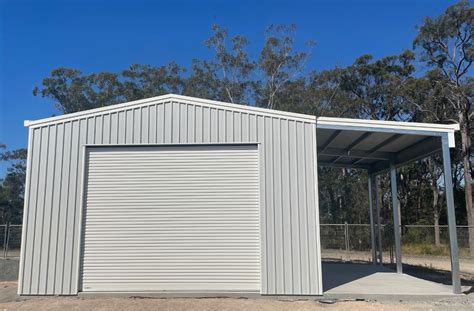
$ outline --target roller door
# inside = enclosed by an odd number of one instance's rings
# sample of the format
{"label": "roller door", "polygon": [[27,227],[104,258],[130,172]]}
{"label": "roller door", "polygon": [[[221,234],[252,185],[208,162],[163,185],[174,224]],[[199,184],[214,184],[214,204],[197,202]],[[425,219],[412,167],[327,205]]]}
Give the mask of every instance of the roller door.
{"label": "roller door", "polygon": [[222,145],[218,146],[140,147],[87,147],[86,158],[82,258],[82,291],[87,292],[127,292],[172,291],[189,292],[198,291],[213,292],[232,291],[243,292],[260,291],[259,207],[258,149],[255,145]]}

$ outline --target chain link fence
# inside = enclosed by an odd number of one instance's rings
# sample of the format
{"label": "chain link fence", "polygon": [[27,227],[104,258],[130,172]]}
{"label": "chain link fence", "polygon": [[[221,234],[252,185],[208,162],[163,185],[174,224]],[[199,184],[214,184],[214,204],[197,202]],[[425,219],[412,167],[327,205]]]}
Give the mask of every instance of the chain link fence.
{"label": "chain link fence", "polygon": [[22,225],[10,224],[4,224],[0,226],[0,248],[4,251],[0,255],[4,258],[19,258],[20,254],[21,238]]}
{"label": "chain link fence", "polygon": [[[402,262],[409,264],[420,265],[449,270],[450,266],[449,239],[448,225],[440,225],[437,230],[433,225],[401,225],[402,251]],[[321,224],[320,230],[321,234],[322,258],[326,260],[349,261],[372,261],[371,233],[369,224],[345,224]],[[457,226],[457,232],[459,252],[461,260],[461,269],[467,272],[474,273],[474,259],[469,256],[469,226]],[[393,225],[388,224],[386,225],[381,225],[382,247],[382,258],[384,263],[394,263],[394,234]],[[376,238],[375,243],[379,244]],[[377,237],[377,227],[375,227]]]}
{"label": "chain link fence", "polygon": [[[347,261],[372,261],[370,224],[343,224],[321,224],[320,228],[322,252],[323,259]],[[422,264],[426,265],[437,259],[449,264],[449,236],[448,225],[439,225],[439,235],[434,225],[402,225],[401,229],[402,235],[402,261],[409,264],[411,259],[422,257],[426,259]],[[22,226],[15,224],[2,224],[0,228],[0,257],[7,258],[18,258],[20,254],[21,236]],[[394,263],[394,252],[393,225],[381,225],[383,261],[389,263]],[[461,259],[465,259],[474,269],[474,260],[469,257],[468,226],[457,226],[459,253]]]}

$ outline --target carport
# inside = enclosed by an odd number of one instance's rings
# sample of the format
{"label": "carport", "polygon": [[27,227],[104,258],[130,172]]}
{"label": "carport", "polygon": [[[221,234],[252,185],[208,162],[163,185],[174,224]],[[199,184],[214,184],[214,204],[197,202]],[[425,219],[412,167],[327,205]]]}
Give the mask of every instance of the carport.
{"label": "carport", "polygon": [[[374,179],[378,174],[390,172],[395,247],[396,271],[399,276],[403,274],[402,264],[400,218],[400,213],[397,202],[397,168],[436,153],[441,153],[443,160],[449,233],[452,282],[452,293],[461,294],[458,250],[451,167],[450,149],[455,147],[454,132],[460,128],[455,124],[429,124],[406,122],[381,121],[319,117],[316,122],[317,132],[318,166],[350,168],[367,170],[368,174],[369,209],[371,233],[372,263],[376,265],[382,265],[382,250],[380,216],[380,207],[377,200],[373,203],[377,189],[374,185]],[[384,282],[372,277],[371,281],[383,285],[388,282],[386,273]],[[368,268],[353,267],[353,269],[363,270]],[[407,282],[411,280],[400,279],[401,282]]]}

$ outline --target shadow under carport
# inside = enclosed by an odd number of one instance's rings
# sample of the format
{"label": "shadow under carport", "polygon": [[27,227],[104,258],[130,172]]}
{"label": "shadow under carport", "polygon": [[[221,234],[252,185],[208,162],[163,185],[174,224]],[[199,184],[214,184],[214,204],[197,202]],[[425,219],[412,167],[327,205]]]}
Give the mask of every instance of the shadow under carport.
{"label": "shadow under carport", "polygon": [[323,288],[324,295],[348,295],[355,298],[363,298],[381,296],[393,297],[416,296],[436,296],[436,297],[453,295],[451,286],[441,284],[419,278],[405,274],[399,274],[395,271],[384,266],[368,264],[347,263],[322,262]]}

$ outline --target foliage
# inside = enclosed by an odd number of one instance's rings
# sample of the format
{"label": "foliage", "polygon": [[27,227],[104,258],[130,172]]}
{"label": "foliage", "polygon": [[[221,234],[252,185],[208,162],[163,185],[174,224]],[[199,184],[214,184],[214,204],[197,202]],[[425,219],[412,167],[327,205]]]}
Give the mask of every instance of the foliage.
{"label": "foliage", "polygon": [[[420,52],[420,59],[437,73],[430,76],[438,85],[437,89],[440,89],[452,115],[450,119],[456,120],[460,127],[461,146],[459,156],[463,161],[463,171],[465,194],[465,204],[468,224],[473,227],[470,231],[470,244],[471,256],[474,257],[474,210],[472,195],[472,186],[474,171],[472,165],[472,118],[474,114],[472,110],[472,104],[474,92],[474,78],[469,74],[472,73],[471,67],[474,61],[474,9],[467,0],[463,0],[458,3],[448,7],[443,14],[435,18],[425,18],[423,25],[419,28],[419,32],[413,43],[415,48]],[[432,105],[421,101],[418,106],[424,112],[429,111]]]}
{"label": "foliage", "polygon": [[217,25],[213,25],[212,29],[214,34],[204,42],[208,47],[215,49],[215,60],[209,63],[215,70],[221,73],[220,78],[216,79],[218,88],[222,90],[226,97],[225,100],[232,103],[245,103],[247,98],[248,92],[252,85],[250,77],[255,67],[255,63],[249,60],[248,54],[245,49],[248,44],[248,40],[243,36],[237,35],[230,38],[231,50],[228,49],[226,41],[228,34],[227,30]]}
{"label": "foliage", "polygon": [[[294,33],[296,29],[296,25],[272,25],[265,31],[265,41],[257,63],[262,76],[261,80],[256,83],[257,105],[271,109],[279,109],[279,104],[285,101],[287,98],[281,95],[285,94],[284,88],[289,85],[302,74],[307,60],[310,54],[309,52],[302,52],[294,51]],[[314,41],[308,41],[306,46],[311,47],[315,44]]]}
{"label": "foliage", "polygon": [[[0,152],[0,161],[7,161],[11,162],[11,166],[7,170],[7,172],[4,178],[0,180],[0,224],[11,222],[16,224],[21,223],[26,173],[26,149],[19,149],[17,150]],[[6,148],[5,144],[0,146],[2,149]]]}

